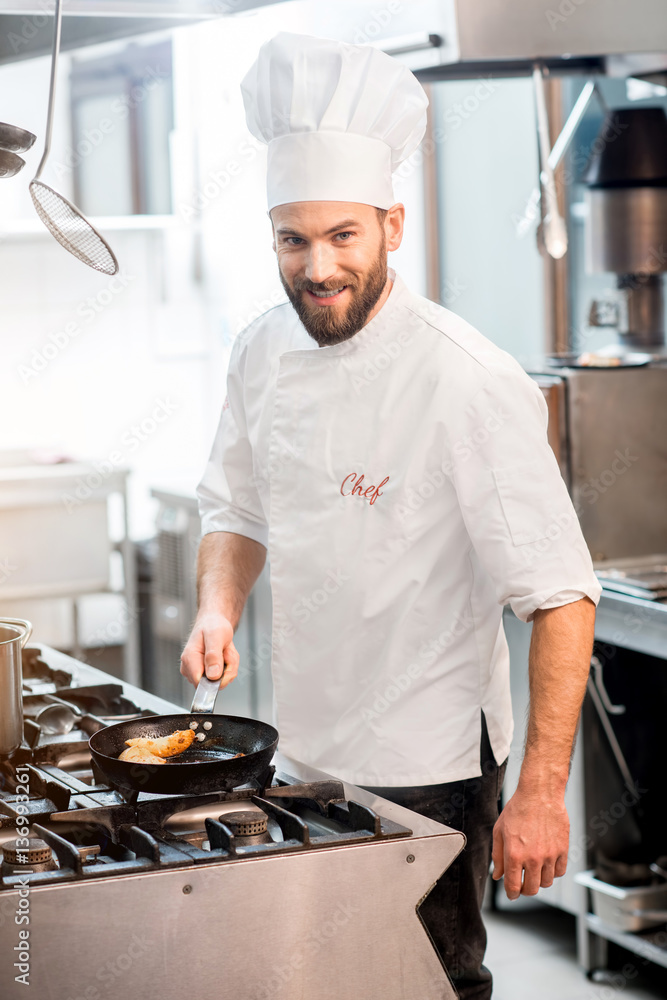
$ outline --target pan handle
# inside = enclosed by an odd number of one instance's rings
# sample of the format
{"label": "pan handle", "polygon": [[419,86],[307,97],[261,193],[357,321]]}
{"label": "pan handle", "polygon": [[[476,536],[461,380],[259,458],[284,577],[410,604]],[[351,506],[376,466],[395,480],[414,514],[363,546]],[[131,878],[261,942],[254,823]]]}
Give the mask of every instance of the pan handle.
{"label": "pan handle", "polygon": [[190,711],[193,713],[204,713],[209,714],[213,712],[218,692],[220,688],[220,679],[216,680],[211,680],[204,674],[200,680],[194,695]]}

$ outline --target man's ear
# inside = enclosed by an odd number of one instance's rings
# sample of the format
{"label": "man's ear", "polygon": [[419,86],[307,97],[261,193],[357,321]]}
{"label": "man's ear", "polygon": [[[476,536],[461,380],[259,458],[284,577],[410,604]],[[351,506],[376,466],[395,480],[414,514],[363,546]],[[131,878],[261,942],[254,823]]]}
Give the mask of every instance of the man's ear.
{"label": "man's ear", "polygon": [[393,251],[398,249],[402,241],[405,215],[405,209],[403,203],[397,203],[388,210],[384,220],[384,225],[387,251]]}

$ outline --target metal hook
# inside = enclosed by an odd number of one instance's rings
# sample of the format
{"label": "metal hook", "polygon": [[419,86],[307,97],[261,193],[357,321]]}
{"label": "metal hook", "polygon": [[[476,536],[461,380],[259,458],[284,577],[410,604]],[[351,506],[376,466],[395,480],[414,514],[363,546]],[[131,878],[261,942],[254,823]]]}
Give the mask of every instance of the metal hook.
{"label": "metal hook", "polygon": [[594,681],[601,700],[607,713],[611,715],[620,715],[626,713],[626,706],[622,705],[614,705],[611,701],[605,687],[603,679],[603,664],[597,656],[593,655],[590,662],[594,672]]}

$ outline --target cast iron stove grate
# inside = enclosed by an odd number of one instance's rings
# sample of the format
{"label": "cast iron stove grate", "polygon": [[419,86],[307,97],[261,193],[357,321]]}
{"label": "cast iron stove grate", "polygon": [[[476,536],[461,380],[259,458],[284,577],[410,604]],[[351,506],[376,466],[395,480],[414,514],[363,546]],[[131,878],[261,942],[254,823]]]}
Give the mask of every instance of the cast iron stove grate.
{"label": "cast iron stove grate", "polygon": [[[42,768],[31,768],[31,786],[39,793],[30,803],[28,813],[34,836],[43,839],[58,860],[58,868],[26,874],[17,871],[3,875],[1,887],[16,886],[23,877],[35,886],[70,880],[117,876],[173,867],[245,860],[280,853],[344,846],[412,835],[410,830],[380,816],[368,807],[344,799],[344,785],[336,779],[303,783],[270,767],[260,779],[227,793],[223,791],[199,795],[161,796],[142,793],[125,794],[101,785],[88,786],[54,767]],[[266,817],[266,835],[249,835],[233,816],[206,817],[202,831],[187,830],[178,835],[169,829],[170,817],[196,807],[231,804]],[[12,807],[6,796],[0,803],[5,810]]]}

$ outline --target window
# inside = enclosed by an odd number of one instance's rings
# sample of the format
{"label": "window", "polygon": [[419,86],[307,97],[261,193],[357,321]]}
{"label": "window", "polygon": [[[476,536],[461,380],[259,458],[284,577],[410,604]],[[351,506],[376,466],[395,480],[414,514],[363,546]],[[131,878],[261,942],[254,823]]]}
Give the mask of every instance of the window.
{"label": "window", "polygon": [[152,46],[130,44],[121,51],[98,59],[73,61],[71,77],[72,122],[74,166],[74,201],[87,216],[110,216],[144,214],[168,214],[172,211],[169,139],[173,124],[172,46],[168,40]]}

